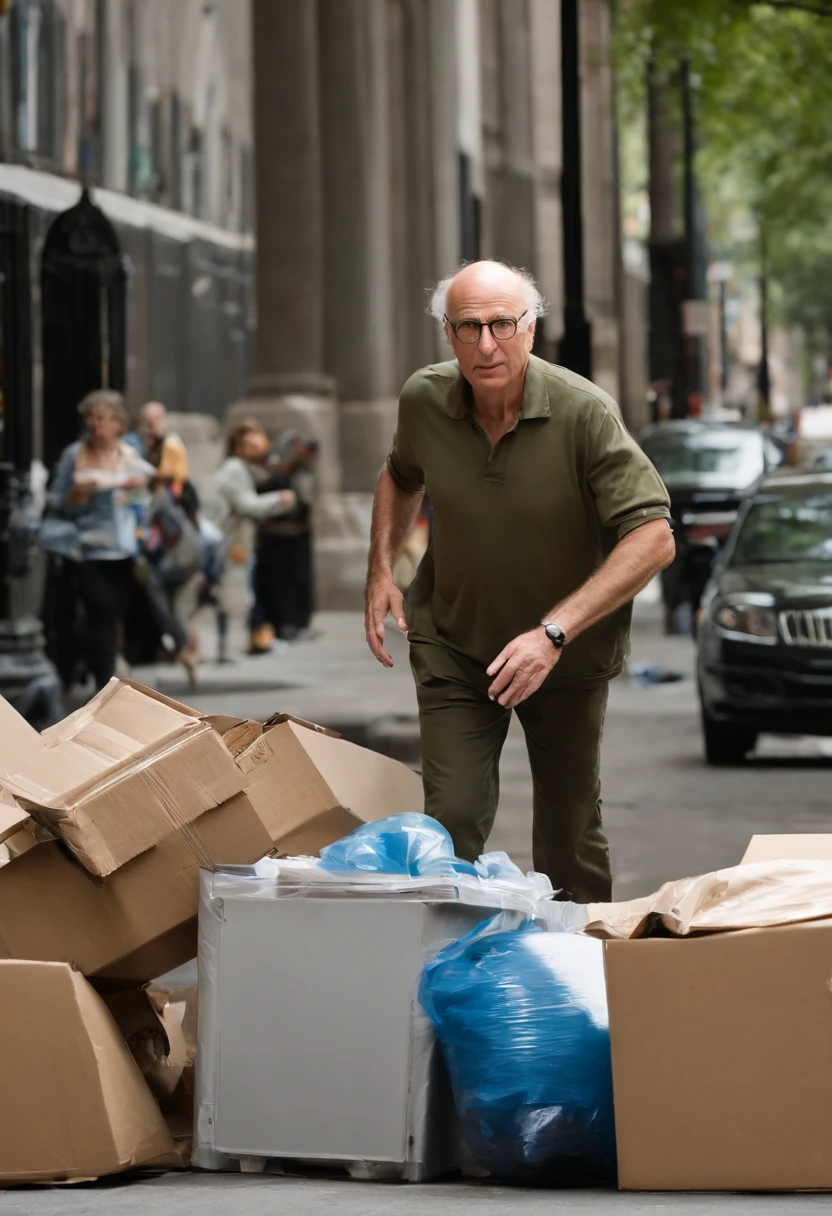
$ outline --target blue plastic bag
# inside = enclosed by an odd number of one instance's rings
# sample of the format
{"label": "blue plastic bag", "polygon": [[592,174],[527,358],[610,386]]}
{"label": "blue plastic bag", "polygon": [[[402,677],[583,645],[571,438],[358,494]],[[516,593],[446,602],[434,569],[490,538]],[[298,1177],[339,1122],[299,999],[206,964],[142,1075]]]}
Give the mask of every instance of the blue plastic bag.
{"label": "blue plastic bag", "polygon": [[544,932],[528,922],[518,929],[500,931],[506,917],[497,916],[439,953],[423,972],[419,996],[441,1043],[465,1137],[478,1163],[497,1176],[518,1181],[567,1184],[592,1179],[615,1181],[616,1158],[609,1032],[601,942],[575,934]]}
{"label": "blue plastic bag", "polygon": [[464,874],[476,876],[478,872],[473,865],[455,857],[452,839],[447,830],[437,821],[421,813],[399,813],[374,822],[363,824],[347,836],[320,850],[320,868],[333,872],[357,871],[422,876]]}

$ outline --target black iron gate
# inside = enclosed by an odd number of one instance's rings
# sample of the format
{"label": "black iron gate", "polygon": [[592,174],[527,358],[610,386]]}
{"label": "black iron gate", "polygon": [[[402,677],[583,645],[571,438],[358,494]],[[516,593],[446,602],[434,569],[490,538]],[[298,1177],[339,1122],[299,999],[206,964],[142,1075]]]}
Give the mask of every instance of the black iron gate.
{"label": "black iron gate", "polygon": [[55,219],[48,233],[43,252],[41,275],[42,285],[44,443],[44,462],[51,468],[65,446],[79,437],[78,404],[88,392],[104,387],[124,391],[126,383],[126,275],[117,234],[111,223],[94,203],[85,188],[78,203]]}

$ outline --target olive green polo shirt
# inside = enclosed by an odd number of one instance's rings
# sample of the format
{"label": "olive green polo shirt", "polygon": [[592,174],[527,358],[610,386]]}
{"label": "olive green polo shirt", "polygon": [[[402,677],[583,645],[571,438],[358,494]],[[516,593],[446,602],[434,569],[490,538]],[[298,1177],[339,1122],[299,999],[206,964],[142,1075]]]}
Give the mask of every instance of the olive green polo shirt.
{"label": "olive green polo shirt", "polygon": [[[669,518],[669,498],[659,475],[625,428],[615,401],[588,380],[532,356],[527,369],[522,406],[516,426],[493,447],[473,416],[471,388],[454,361],[427,366],[409,378],[399,398],[397,429],[387,465],[394,480],[407,491],[427,490],[435,515],[432,541],[408,591],[407,610],[411,639],[439,642],[488,666],[511,638],[537,625],[551,609],[581,586],[606,558],[618,540],[646,521]],[[627,656],[632,606],[627,605],[568,643],[552,677],[561,683],[596,684],[619,673]]]}

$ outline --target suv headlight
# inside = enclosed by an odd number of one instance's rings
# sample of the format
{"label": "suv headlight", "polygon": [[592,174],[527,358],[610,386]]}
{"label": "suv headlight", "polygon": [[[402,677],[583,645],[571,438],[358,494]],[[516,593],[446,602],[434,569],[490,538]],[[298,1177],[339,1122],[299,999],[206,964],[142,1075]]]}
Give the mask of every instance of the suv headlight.
{"label": "suv headlight", "polygon": [[765,644],[776,644],[778,639],[778,626],[776,614],[771,608],[756,604],[744,602],[726,602],[717,598],[712,603],[710,610],[711,618],[720,631],[739,640],[757,642]]}

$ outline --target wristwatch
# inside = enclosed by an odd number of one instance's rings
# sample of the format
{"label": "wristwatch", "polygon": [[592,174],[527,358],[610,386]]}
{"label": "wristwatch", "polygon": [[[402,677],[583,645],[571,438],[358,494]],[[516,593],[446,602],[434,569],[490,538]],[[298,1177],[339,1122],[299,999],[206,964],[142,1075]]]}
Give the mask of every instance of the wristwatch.
{"label": "wristwatch", "polygon": [[564,630],[555,623],[544,621],[542,624],[546,635],[557,650],[561,650],[564,646],[566,642],[566,636]]}

